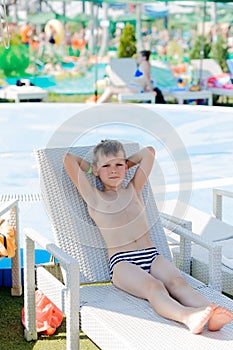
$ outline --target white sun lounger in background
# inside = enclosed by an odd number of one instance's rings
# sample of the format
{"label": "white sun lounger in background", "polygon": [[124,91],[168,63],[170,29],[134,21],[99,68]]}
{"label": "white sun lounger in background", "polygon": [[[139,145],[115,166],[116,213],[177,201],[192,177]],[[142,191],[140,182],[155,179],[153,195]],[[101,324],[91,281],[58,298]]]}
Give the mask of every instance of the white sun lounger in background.
{"label": "white sun lounger in background", "polygon": [[[223,292],[233,295],[233,226],[226,223],[198,209],[188,205],[183,219],[190,222],[190,229],[204,240],[208,242],[214,242],[222,246],[222,288]],[[193,243],[191,250],[191,263],[190,267],[192,276],[205,283],[208,283],[209,269],[209,258],[207,250]],[[179,241],[177,236],[170,231],[168,234],[168,239],[175,263],[179,267],[181,267]],[[179,205],[176,200],[166,201],[165,213],[170,214],[173,212],[175,205]],[[179,224],[179,220],[176,220],[177,224]],[[184,203],[180,205],[184,207]]]}
{"label": "white sun lounger in background", "polygon": [[213,104],[211,91],[205,89],[198,91],[190,91],[188,86],[181,88],[178,85],[175,77],[169,63],[168,62],[164,62],[160,60],[151,60],[151,64],[155,73],[155,76],[152,75],[158,86],[161,90],[163,94],[166,99],[175,99],[179,104],[183,104],[187,100],[207,100],[209,105]]}
{"label": "white sun lounger in background", "polygon": [[44,99],[48,102],[48,94],[47,90],[41,88],[36,86],[24,86],[8,85],[0,90],[0,99],[13,100],[17,103],[18,103],[22,100],[33,100]]}
{"label": "white sun lounger in background", "polygon": [[233,79],[233,58],[229,58],[231,59],[227,59],[226,61],[228,69],[232,79]]}
{"label": "white sun lounger in background", "polygon": [[221,67],[218,62],[214,59],[202,59],[204,60],[198,59],[193,59],[192,58],[191,63],[193,70],[193,74],[196,80],[197,80],[200,78],[200,74],[202,80],[207,81],[208,78],[222,74],[223,74],[222,68]]}
{"label": "white sun lounger in background", "polygon": [[[106,70],[110,81],[112,85],[119,87],[128,87],[131,82],[135,72],[137,68],[136,60],[132,58],[120,58],[118,59],[112,59],[109,66]],[[141,93],[121,93],[117,95],[119,103],[126,101],[139,101],[155,103],[155,95],[149,92],[143,92]]]}
{"label": "white sun lounger in background", "polygon": [[[201,79],[203,84],[206,86],[209,84],[207,82],[209,77],[216,77],[224,74],[222,69],[218,62],[214,59],[203,59],[202,61],[199,59],[195,59],[190,61],[193,68],[193,71],[194,79],[199,80],[201,74]],[[213,95],[224,96],[229,97],[233,97],[233,89],[229,89],[221,87],[209,87],[208,90],[211,91]],[[229,82],[230,80],[230,74],[229,76]]]}
{"label": "white sun lounger in background", "polygon": [[[86,204],[81,197],[65,171],[63,164],[63,157],[68,151],[91,160],[92,147],[74,147],[70,148],[54,148],[38,150],[36,154],[40,177],[42,194],[47,211],[51,221],[56,244],[52,243],[42,235],[32,229],[25,229],[25,261],[24,265],[25,281],[25,318],[26,322],[25,337],[28,341],[37,338],[35,326],[35,282],[34,253],[35,243],[47,250],[59,260],[63,272],[64,284],[59,281],[41,266],[36,269],[36,286],[52,300],[66,315],[66,324],[67,350],[79,350],[79,325],[83,331],[101,350],[138,350],[156,348],[163,350],[173,348],[181,350],[186,350],[188,343],[191,350],[198,349],[212,350],[217,347],[227,350],[232,350],[233,340],[233,324],[228,324],[219,332],[210,332],[206,329],[203,336],[194,336],[181,324],[160,317],[151,307],[147,301],[137,298],[118,289],[110,283],[99,283],[110,281],[107,250],[103,239],[88,213]],[[190,271],[190,260],[186,257],[191,256],[191,241],[207,248],[211,256],[210,281],[208,286],[201,282],[182,272],[191,285],[205,295],[208,299],[233,310],[233,301],[220,293],[221,287],[221,247],[214,243],[209,244],[200,237],[181,226],[177,226],[174,232],[181,233],[185,247],[183,259],[185,271]],[[171,255],[163,228],[171,229],[175,226],[166,219],[161,220],[148,182],[143,190],[143,194],[151,233],[151,237],[158,249],[168,260],[172,261]],[[127,157],[139,149],[137,144],[126,143],[125,146]],[[125,186],[135,171],[135,167],[128,170]],[[100,185],[92,175],[88,175],[93,185]]]}
{"label": "white sun lounger in background", "polygon": [[232,185],[229,189],[229,187],[219,188],[214,188],[213,191],[213,213],[216,218],[220,220],[222,220],[223,210],[223,197],[227,197],[233,199],[233,190]]}

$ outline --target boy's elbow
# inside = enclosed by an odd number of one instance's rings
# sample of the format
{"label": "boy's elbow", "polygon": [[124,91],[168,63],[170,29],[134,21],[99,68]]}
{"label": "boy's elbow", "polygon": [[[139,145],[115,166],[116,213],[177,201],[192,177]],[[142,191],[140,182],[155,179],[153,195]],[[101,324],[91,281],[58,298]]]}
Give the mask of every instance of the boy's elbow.
{"label": "boy's elbow", "polygon": [[71,154],[67,153],[63,156],[63,163],[65,164],[69,161],[70,155]]}
{"label": "boy's elbow", "polygon": [[73,158],[73,155],[70,153],[66,153],[63,157],[63,163],[65,167],[66,168],[71,162]]}
{"label": "boy's elbow", "polygon": [[155,153],[156,153],[155,149],[151,146],[148,146],[147,148],[153,157],[155,157]]}

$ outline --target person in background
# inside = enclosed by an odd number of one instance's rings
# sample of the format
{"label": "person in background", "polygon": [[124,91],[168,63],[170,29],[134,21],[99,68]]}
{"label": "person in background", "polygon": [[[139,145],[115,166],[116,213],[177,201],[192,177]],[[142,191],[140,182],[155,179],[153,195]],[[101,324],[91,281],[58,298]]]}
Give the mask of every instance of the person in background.
{"label": "person in background", "polygon": [[110,102],[112,96],[122,93],[128,94],[132,93],[136,93],[151,92],[155,95],[155,103],[165,103],[163,96],[160,90],[156,87],[154,87],[154,83],[151,77],[151,66],[149,60],[151,52],[148,50],[143,50],[138,53],[136,58],[137,64],[137,68],[131,81],[128,85],[122,86],[108,86],[98,100],[97,104],[108,102]]}

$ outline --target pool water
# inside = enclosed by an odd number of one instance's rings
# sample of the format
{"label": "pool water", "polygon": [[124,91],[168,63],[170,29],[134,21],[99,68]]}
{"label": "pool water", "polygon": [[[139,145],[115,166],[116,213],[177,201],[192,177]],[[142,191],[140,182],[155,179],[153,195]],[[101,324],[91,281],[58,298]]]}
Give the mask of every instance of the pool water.
{"label": "pool water", "polygon": [[[42,88],[46,88],[51,93],[71,95],[74,94],[95,94],[95,81],[103,79],[106,75],[106,68],[107,64],[103,63],[98,63],[97,66],[93,65],[86,71],[85,75],[78,77],[64,77],[70,74],[68,69],[73,67],[68,64],[64,67],[65,75],[40,75],[28,77],[6,78],[6,83],[15,85],[18,79],[25,78],[30,79],[31,83]],[[155,83],[160,89],[167,88],[172,88],[177,87],[176,80],[169,70],[165,69],[161,69],[153,66],[151,68],[151,75]],[[103,93],[100,90],[99,93]]]}
{"label": "pool water", "polygon": [[72,77],[62,78],[62,76],[49,75],[25,77],[9,78],[6,79],[6,83],[15,85],[17,81],[22,78],[30,79],[31,83],[42,88],[46,88],[49,92],[59,94],[68,94],[66,95],[75,94],[94,94],[95,90],[95,82],[100,79],[103,79],[106,74],[105,69],[107,64],[98,64],[97,66],[93,65],[89,70],[87,70],[85,75],[78,77]]}

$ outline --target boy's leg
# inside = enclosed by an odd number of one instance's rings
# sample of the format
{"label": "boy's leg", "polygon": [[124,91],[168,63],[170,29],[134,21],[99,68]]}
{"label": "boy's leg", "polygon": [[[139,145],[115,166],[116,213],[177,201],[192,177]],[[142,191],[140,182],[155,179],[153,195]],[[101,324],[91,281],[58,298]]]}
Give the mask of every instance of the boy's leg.
{"label": "boy's leg", "polygon": [[[194,307],[198,308],[203,307],[210,305],[209,301],[200,293],[192,288],[187,282],[181,275],[179,270],[175,266],[162,256],[160,255],[154,260],[152,264],[150,273],[156,278],[163,282],[172,297],[179,301],[183,305],[190,307]],[[231,311],[221,306],[217,307],[213,302],[211,305],[213,312],[209,320],[208,328],[212,331],[216,331],[220,330],[223,326],[232,321],[233,315]]]}
{"label": "boy's leg", "polygon": [[108,86],[100,97],[97,102],[98,104],[102,103],[109,102],[111,98],[113,92],[112,91],[112,87],[109,86],[109,88]]}
{"label": "boy's leg", "polygon": [[126,262],[121,262],[115,265],[113,273],[113,282],[115,286],[135,296],[148,300],[156,312],[163,317],[183,323],[194,333],[198,333],[202,332],[204,325],[207,323],[211,316],[213,311],[213,306],[211,305],[198,308],[186,307],[182,305],[171,297],[168,292],[163,283],[137,266]]}
{"label": "boy's leg", "polygon": [[210,302],[202,295],[197,291],[193,289],[183,277],[179,270],[176,266],[161,255],[159,255],[152,263],[150,272],[152,276],[159,280],[163,282],[168,291],[172,297],[181,303],[182,305],[190,307],[200,307],[210,305]]}
{"label": "boy's leg", "polygon": [[116,94],[117,95],[121,93],[130,93],[130,89],[127,87],[121,86],[123,87],[113,86],[108,86],[98,100],[98,104],[103,103],[110,102],[112,96]]}

